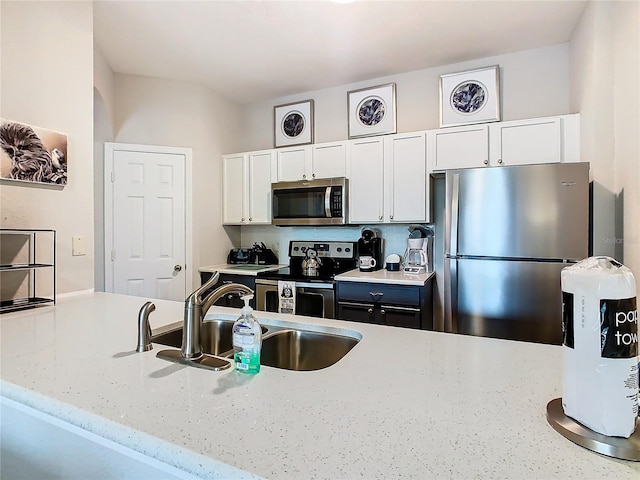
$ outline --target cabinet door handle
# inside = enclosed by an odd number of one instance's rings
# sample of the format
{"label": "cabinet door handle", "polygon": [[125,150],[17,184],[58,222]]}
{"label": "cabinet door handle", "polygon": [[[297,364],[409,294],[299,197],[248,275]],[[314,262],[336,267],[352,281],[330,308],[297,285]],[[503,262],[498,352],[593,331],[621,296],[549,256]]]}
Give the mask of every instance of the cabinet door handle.
{"label": "cabinet door handle", "polygon": [[312,174],[312,178],[315,179],[316,175],[314,174],[316,173]]}
{"label": "cabinet door handle", "polygon": [[386,315],[386,311],[383,309],[382,308],[380,312],[381,316],[385,317],[384,316]]}
{"label": "cabinet door handle", "polygon": [[381,298],[384,294],[383,292],[369,292],[371,296],[375,299]]}
{"label": "cabinet door handle", "polygon": [[243,217],[241,217],[241,221],[244,222],[245,220],[245,218]]}
{"label": "cabinet door handle", "polygon": [[483,161],[484,165],[488,165],[489,161],[486,159]]}
{"label": "cabinet door handle", "polygon": [[379,220],[382,220],[383,218],[383,216],[381,215],[379,215]]}
{"label": "cabinet door handle", "polygon": [[252,222],[253,221],[252,217],[249,217],[249,221]]}
{"label": "cabinet door handle", "polygon": [[224,280],[223,279],[222,284],[229,284],[234,283],[230,280]]}
{"label": "cabinet door handle", "polygon": [[502,159],[498,159],[498,164],[502,164],[503,162],[503,160]]}
{"label": "cabinet door handle", "polygon": [[303,174],[302,178],[303,176],[303,180],[304,179],[308,178],[306,176],[306,174]]}

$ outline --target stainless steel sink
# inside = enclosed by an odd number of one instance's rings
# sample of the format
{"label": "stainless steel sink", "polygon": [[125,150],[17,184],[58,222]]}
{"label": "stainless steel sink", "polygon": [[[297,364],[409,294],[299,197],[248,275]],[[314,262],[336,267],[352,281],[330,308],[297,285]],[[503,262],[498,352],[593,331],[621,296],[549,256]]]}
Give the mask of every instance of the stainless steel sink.
{"label": "stainless steel sink", "polygon": [[[233,349],[232,338],[232,329],[234,322],[226,319],[214,319],[210,320],[205,320],[202,324],[200,335],[204,354],[208,354],[221,356]],[[177,348],[180,348],[182,343],[182,322],[174,324],[173,328],[165,332],[154,335],[151,338],[152,343],[157,343]],[[263,334],[267,333],[267,328],[262,327]]]}
{"label": "stainless steel sink", "polygon": [[[278,326],[262,325],[263,334],[261,360],[261,365],[291,370],[303,371],[318,370],[335,364],[342,358],[359,342],[357,338],[341,335]],[[201,337],[203,353],[229,358],[233,356],[232,333],[232,328],[234,321],[227,319],[209,319],[202,322]],[[162,344],[180,349],[182,341],[182,322],[178,322],[151,337],[152,343]]]}
{"label": "stainless steel sink", "polygon": [[261,365],[291,370],[302,371],[319,370],[330,366],[336,363],[341,359],[360,341],[354,338],[345,336],[301,330],[284,330],[264,338],[262,343],[261,358]]}

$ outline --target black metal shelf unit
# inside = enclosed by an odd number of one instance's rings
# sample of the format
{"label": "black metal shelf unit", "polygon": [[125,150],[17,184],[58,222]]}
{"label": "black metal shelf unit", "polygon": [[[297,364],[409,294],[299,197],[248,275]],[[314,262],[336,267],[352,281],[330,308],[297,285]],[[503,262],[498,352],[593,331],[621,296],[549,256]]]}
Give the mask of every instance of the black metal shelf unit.
{"label": "black metal shelf unit", "polygon": [[[2,281],[8,291],[3,288],[0,303],[0,314],[51,303],[56,304],[56,231],[49,229],[0,229],[0,273],[5,277]],[[38,283],[43,275],[37,276],[45,270],[49,271],[51,286],[47,295],[37,294],[44,286]],[[20,284],[24,280],[26,288],[17,288],[17,292],[10,298],[5,298],[9,293],[13,293],[11,286]],[[10,275],[20,275],[12,272],[22,272],[22,277],[12,279]],[[46,247],[41,246],[46,241]]]}

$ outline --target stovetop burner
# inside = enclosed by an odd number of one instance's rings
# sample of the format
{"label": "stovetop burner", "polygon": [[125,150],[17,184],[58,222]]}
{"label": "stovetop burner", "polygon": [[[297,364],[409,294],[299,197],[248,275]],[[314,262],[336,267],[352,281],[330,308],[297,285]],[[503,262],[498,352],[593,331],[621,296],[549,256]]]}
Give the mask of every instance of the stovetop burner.
{"label": "stovetop burner", "polygon": [[[321,242],[311,241],[291,241],[289,245],[289,267],[271,271],[258,273],[256,277],[272,280],[287,280],[303,282],[320,282],[324,283],[333,282],[335,275],[357,268],[357,243],[332,241]],[[305,275],[302,266],[304,260],[309,249],[313,249],[321,263],[316,276]]]}

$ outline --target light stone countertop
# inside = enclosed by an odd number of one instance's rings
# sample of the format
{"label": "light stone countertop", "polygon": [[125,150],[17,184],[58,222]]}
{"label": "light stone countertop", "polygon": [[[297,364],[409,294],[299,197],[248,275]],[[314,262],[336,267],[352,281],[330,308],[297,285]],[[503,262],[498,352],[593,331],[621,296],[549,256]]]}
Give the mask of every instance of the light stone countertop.
{"label": "light stone countertop", "polygon": [[289,266],[280,264],[276,265],[239,264],[220,264],[216,265],[199,267],[198,272],[212,272],[216,271],[222,274],[248,275],[255,276],[260,272],[270,271],[288,267]]}
{"label": "light stone countertop", "polygon": [[358,268],[335,276],[335,281],[361,282],[380,283],[402,285],[408,285],[421,286],[425,284],[429,279],[435,275],[433,272],[420,274],[412,274],[403,272],[402,270],[394,272],[383,269],[371,272],[361,272]]}
{"label": "light stone countertop", "polygon": [[[298,372],[266,367],[253,378],[232,371],[214,372],[170,363],[155,357],[162,345],[144,353],[134,353],[137,336],[137,312],[146,299],[101,293],[91,293],[61,298],[56,305],[0,315],[2,395],[203,478],[336,479],[482,478],[545,479],[592,478],[639,479],[640,463],[621,461],[598,455],[568,441],[549,426],[545,417],[547,403],[561,394],[561,347],[350,322],[255,312],[262,322],[294,321],[315,329],[339,328],[358,332],[363,338],[339,363],[320,371]],[[156,309],[149,318],[153,329],[182,319],[183,302],[155,301]],[[238,310],[214,306],[208,315],[238,316]]]}

